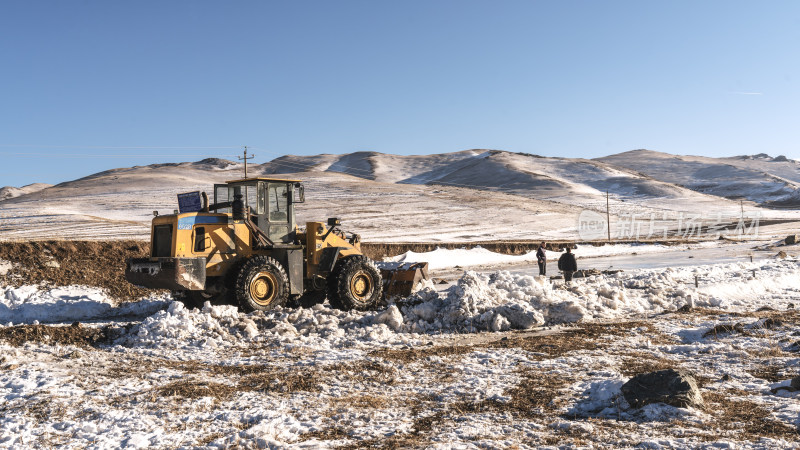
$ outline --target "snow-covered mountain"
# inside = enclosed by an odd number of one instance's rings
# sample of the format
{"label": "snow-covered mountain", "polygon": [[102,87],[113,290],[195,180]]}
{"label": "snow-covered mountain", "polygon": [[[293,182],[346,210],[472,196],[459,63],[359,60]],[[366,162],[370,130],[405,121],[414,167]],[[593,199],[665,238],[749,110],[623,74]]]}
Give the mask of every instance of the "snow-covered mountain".
{"label": "snow-covered mountain", "polygon": [[47,188],[53,186],[45,183],[34,183],[19,188],[11,186],[7,186],[0,188],[0,201],[40,191]]}
{"label": "snow-covered mountain", "polygon": [[[388,241],[574,238],[578,216],[585,208],[605,213],[608,191],[611,217],[657,217],[671,220],[693,214],[738,217],[742,212],[738,199],[748,199],[744,207],[766,218],[779,219],[794,218],[795,210],[762,208],[799,204],[800,164],[791,160],[758,155],[751,157],[715,158],[670,155],[648,151],[634,151],[597,159],[557,158],[493,150],[477,149],[445,154],[404,156],[365,152],[340,155],[286,156],[247,169],[251,176],[276,176],[306,180],[307,203],[298,211],[300,221],[338,217],[367,239]],[[176,193],[197,190],[211,191],[212,184],[242,177],[242,164],[215,158],[194,162],[173,163],[112,169],[31,193],[0,201],[0,239],[40,237],[88,238],[147,237],[152,211],[171,212],[176,206]]]}
{"label": "snow-covered mountain", "polygon": [[724,158],[714,158],[698,156],[681,156],[645,150],[636,150],[596,159],[597,161],[634,170],[665,182],[683,186],[696,191],[730,199],[745,199],[766,206],[777,206],[800,207],[800,163],[781,156],[773,158],[765,154]]}
{"label": "snow-covered mountain", "polygon": [[261,166],[260,171],[265,174],[283,174],[306,170],[336,172],[385,183],[440,185],[506,192],[531,198],[587,201],[591,199],[605,198],[606,191],[619,198],[639,198],[662,199],[691,198],[701,201],[709,198],[689,189],[656,179],[637,171],[595,160],[543,157],[534,155],[493,150],[470,150],[442,155],[408,156],[387,155],[373,152],[363,152],[344,155],[290,156],[282,157]]}

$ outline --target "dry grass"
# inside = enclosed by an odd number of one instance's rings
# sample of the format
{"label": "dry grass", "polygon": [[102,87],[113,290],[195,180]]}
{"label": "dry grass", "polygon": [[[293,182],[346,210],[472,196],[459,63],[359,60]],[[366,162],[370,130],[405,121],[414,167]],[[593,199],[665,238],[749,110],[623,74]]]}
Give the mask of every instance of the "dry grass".
{"label": "dry grass", "polygon": [[433,346],[416,348],[398,349],[381,349],[370,352],[369,356],[405,363],[411,363],[421,361],[433,356],[438,357],[451,357],[471,353],[478,347],[471,345],[458,345],[454,346],[442,345],[440,346]]}
{"label": "dry grass", "polygon": [[314,431],[302,434],[301,442],[313,439],[324,441],[333,440],[340,440],[349,439],[350,437],[349,433],[342,428],[338,427],[330,427],[322,430]]}
{"label": "dry grass", "polygon": [[25,413],[39,421],[58,421],[65,416],[65,410],[59,405],[48,398],[49,399],[41,399],[35,402],[31,403],[25,405]]}
{"label": "dry grass", "polygon": [[713,336],[715,338],[719,338],[720,335],[727,335],[735,332],[737,333],[746,334],[743,324],[739,323],[733,324],[720,324],[716,325],[704,333],[703,336],[705,338]]}
{"label": "dry grass", "polygon": [[21,325],[0,328],[0,339],[5,341],[14,346],[21,346],[29,342],[53,345],[53,344],[81,346],[87,348],[107,344],[109,340],[108,335],[109,327],[97,328],[81,326],[77,323],[71,326],[27,325]]}
{"label": "dry grass", "polygon": [[519,384],[504,393],[511,399],[507,402],[502,402],[492,399],[487,399],[478,401],[470,400],[459,401],[447,406],[454,415],[461,416],[468,414],[494,412],[505,412],[510,413],[516,417],[529,419],[551,417],[561,405],[558,400],[562,390],[575,380],[556,376],[536,370],[527,369],[520,372],[522,379]]}
{"label": "dry grass", "polygon": [[620,372],[624,375],[630,377],[641,374],[653,372],[666,369],[676,369],[680,364],[679,362],[659,357],[649,353],[635,351],[626,353],[619,368]]}
{"label": "dry grass", "polygon": [[286,394],[294,393],[299,391],[310,392],[319,392],[321,385],[325,383],[325,376],[321,372],[314,370],[304,370],[300,371],[292,370],[283,370],[249,375],[240,379],[236,384],[236,391],[248,391],[271,392]]}
{"label": "dry grass", "polygon": [[790,375],[786,374],[786,367],[784,366],[772,364],[765,364],[748,371],[752,376],[765,380],[771,383],[778,382],[792,377],[794,374]]}
{"label": "dry grass", "polygon": [[211,397],[220,400],[227,400],[237,389],[232,386],[213,382],[194,380],[180,380],[154,389],[154,393],[163,397],[171,397],[175,396],[190,399],[195,399],[205,397]]}
{"label": "dry grass", "polygon": [[[740,440],[756,441],[762,438],[780,438],[790,440],[797,440],[799,430],[771,417],[770,411],[760,404],[747,400],[731,399],[730,393],[704,392],[704,397],[707,411],[714,416],[716,422],[713,427],[720,430],[731,432]],[[717,436],[708,436],[713,439]]]}
{"label": "dry grass", "polygon": [[391,450],[402,449],[412,449],[427,448],[431,441],[428,437],[412,433],[398,434],[382,438],[358,441],[338,447],[337,448],[343,450],[357,450],[366,448]]}
{"label": "dry grass", "polygon": [[384,363],[372,360],[361,360],[327,365],[320,368],[331,376],[342,377],[354,382],[367,383],[378,383],[384,385],[394,385],[396,382],[397,370],[393,367]]}
{"label": "dry grass", "polygon": [[670,313],[668,314],[674,314],[689,315],[705,317],[717,316],[731,318],[752,318],[756,319],[769,318],[773,319],[778,322],[793,324],[800,323],[800,309],[788,309],[780,310],[768,308],[762,308],[756,311],[730,311],[699,307],[693,308],[687,311]]}
{"label": "dry grass", "polygon": [[215,440],[216,440],[226,435],[223,435],[225,434],[218,432],[214,432],[216,433],[211,433],[205,436],[201,439],[196,442],[195,445],[199,447],[202,446],[206,446]]}
{"label": "dry grass", "polygon": [[389,398],[382,396],[363,394],[353,395],[330,399],[330,403],[332,407],[337,408],[345,407],[350,408],[373,409],[384,409],[394,404],[394,402]]}
{"label": "dry grass", "polygon": [[485,347],[492,348],[517,348],[535,353],[543,354],[549,357],[557,357],[571,352],[583,350],[600,350],[613,342],[606,337],[621,336],[628,336],[636,332],[641,332],[656,341],[661,340],[672,342],[673,338],[665,336],[648,322],[632,321],[630,322],[604,323],[593,323],[581,324],[577,327],[568,329],[558,334],[515,337],[489,343]]}

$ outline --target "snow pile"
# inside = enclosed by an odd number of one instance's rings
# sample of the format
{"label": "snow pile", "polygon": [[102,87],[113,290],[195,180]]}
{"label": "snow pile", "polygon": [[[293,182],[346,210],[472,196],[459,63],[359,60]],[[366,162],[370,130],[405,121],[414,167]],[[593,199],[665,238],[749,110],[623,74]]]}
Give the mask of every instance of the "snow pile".
{"label": "snow pile", "polygon": [[0,259],[0,276],[5,276],[9,271],[13,269],[13,265],[14,264],[9,261],[4,260]]}
{"label": "snow pile", "polygon": [[165,301],[157,297],[153,297],[136,303],[126,303],[116,307],[113,300],[108,297],[101,289],[83,286],[73,286],[44,289],[35,285],[26,285],[17,288],[9,287],[0,287],[0,323],[31,323],[35,321],[44,322],[69,322],[79,320],[97,319],[130,315],[145,315],[150,314],[166,305]]}
{"label": "snow pile", "polygon": [[[571,286],[564,286],[563,281],[501,271],[488,276],[468,271],[454,286],[441,293],[427,288],[406,300],[406,305],[400,307],[404,320],[401,331],[419,332],[523,329],[544,324],[571,323],[596,319],[609,319],[675,310],[685,305],[729,309],[754,309],[766,305],[775,306],[775,299],[800,289],[800,271],[796,261],[766,261],[762,263],[740,263],[684,268],[673,268],[594,276],[574,281]],[[694,286],[695,276],[701,281],[699,289]]]}
{"label": "snow pile", "polygon": [[525,329],[545,324],[573,323],[591,319],[617,317],[621,315],[651,311],[658,312],[668,308],[674,309],[688,302],[692,294],[663,286],[658,294],[645,297],[629,296],[620,280],[614,276],[592,277],[567,287],[543,277],[515,274],[505,271],[500,271],[488,276],[468,271],[454,286],[441,294],[428,289],[421,292],[409,299],[411,305],[401,307],[404,317],[403,331],[429,332],[442,330],[468,332],[480,330],[500,331],[510,329]]}
{"label": "snow pile", "polygon": [[[545,323],[545,319],[540,308],[531,300],[544,297],[546,288],[542,284],[545,280],[526,277],[522,282],[525,286],[515,285],[512,293],[503,282],[511,275],[507,272],[499,272],[490,277],[467,271],[458,282],[442,294],[427,288],[410,298],[411,305],[401,307],[404,318],[401,330],[413,332],[427,332],[443,330],[473,331],[478,330],[502,331],[512,328],[528,328]],[[522,293],[523,289],[528,289],[528,296]]]}
{"label": "snow pile", "polygon": [[131,334],[122,338],[122,344],[158,344],[166,341],[170,341],[184,345],[207,347],[218,347],[226,342],[230,344],[243,339],[251,339],[257,336],[259,332],[257,325],[252,319],[239,314],[236,307],[228,305],[211,306],[207,301],[202,311],[188,310],[181,302],[172,302],[166,310],[159,311],[144,320],[139,326],[135,327]]}
{"label": "snow pile", "polygon": [[116,343],[131,346],[154,346],[211,348],[231,346],[244,341],[265,340],[275,340],[287,342],[308,342],[326,347],[341,347],[345,342],[362,341],[397,341],[397,335],[392,331],[399,329],[403,319],[397,307],[393,305],[381,312],[342,311],[319,305],[309,309],[301,308],[279,308],[266,312],[240,313],[234,305],[211,305],[207,302],[201,310],[187,309],[181,302],[172,302],[166,310],[155,313],[119,339]]}

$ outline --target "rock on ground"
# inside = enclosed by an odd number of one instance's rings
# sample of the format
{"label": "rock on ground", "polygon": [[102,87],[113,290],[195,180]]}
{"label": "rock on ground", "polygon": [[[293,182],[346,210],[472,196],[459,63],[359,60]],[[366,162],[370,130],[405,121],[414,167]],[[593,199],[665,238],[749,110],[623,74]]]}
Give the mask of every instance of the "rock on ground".
{"label": "rock on ground", "polygon": [[678,407],[698,406],[703,404],[703,400],[695,379],[691,374],[683,370],[666,369],[645,374],[636,375],[622,386],[621,390],[627,402],[633,407],[641,407],[651,403],[659,402]]}

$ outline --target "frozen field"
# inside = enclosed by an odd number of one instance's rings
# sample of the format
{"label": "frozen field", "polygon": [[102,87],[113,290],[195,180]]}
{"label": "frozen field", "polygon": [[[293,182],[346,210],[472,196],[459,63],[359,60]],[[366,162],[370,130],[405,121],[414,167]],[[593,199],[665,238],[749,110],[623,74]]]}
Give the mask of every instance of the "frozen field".
{"label": "frozen field", "polygon": [[[429,286],[378,311],[359,313],[335,311],[325,305],[244,315],[225,305],[189,311],[165,296],[117,305],[98,289],[87,287],[24,286],[0,288],[0,447],[145,448],[250,448],[358,448],[367,446],[393,448],[537,448],[541,447],[754,448],[797,447],[800,418],[800,394],[784,389],[798,373],[800,342],[800,263],[790,252],[785,260],[762,254],[752,262],[748,260],[710,264],[698,257],[698,264],[671,268],[640,269],[579,279],[571,286],[516,270],[462,272],[454,283]],[[678,408],[657,404],[633,409],[620,394],[620,385],[636,374],[669,367],[692,370],[701,385],[704,407]],[[490,256],[474,250],[454,259],[485,266]],[[633,257],[631,249],[605,248],[596,257]],[[695,252],[719,252],[720,248],[710,247]],[[3,263],[0,270],[14,270],[13,264]],[[452,261],[439,270],[454,270]]]}

